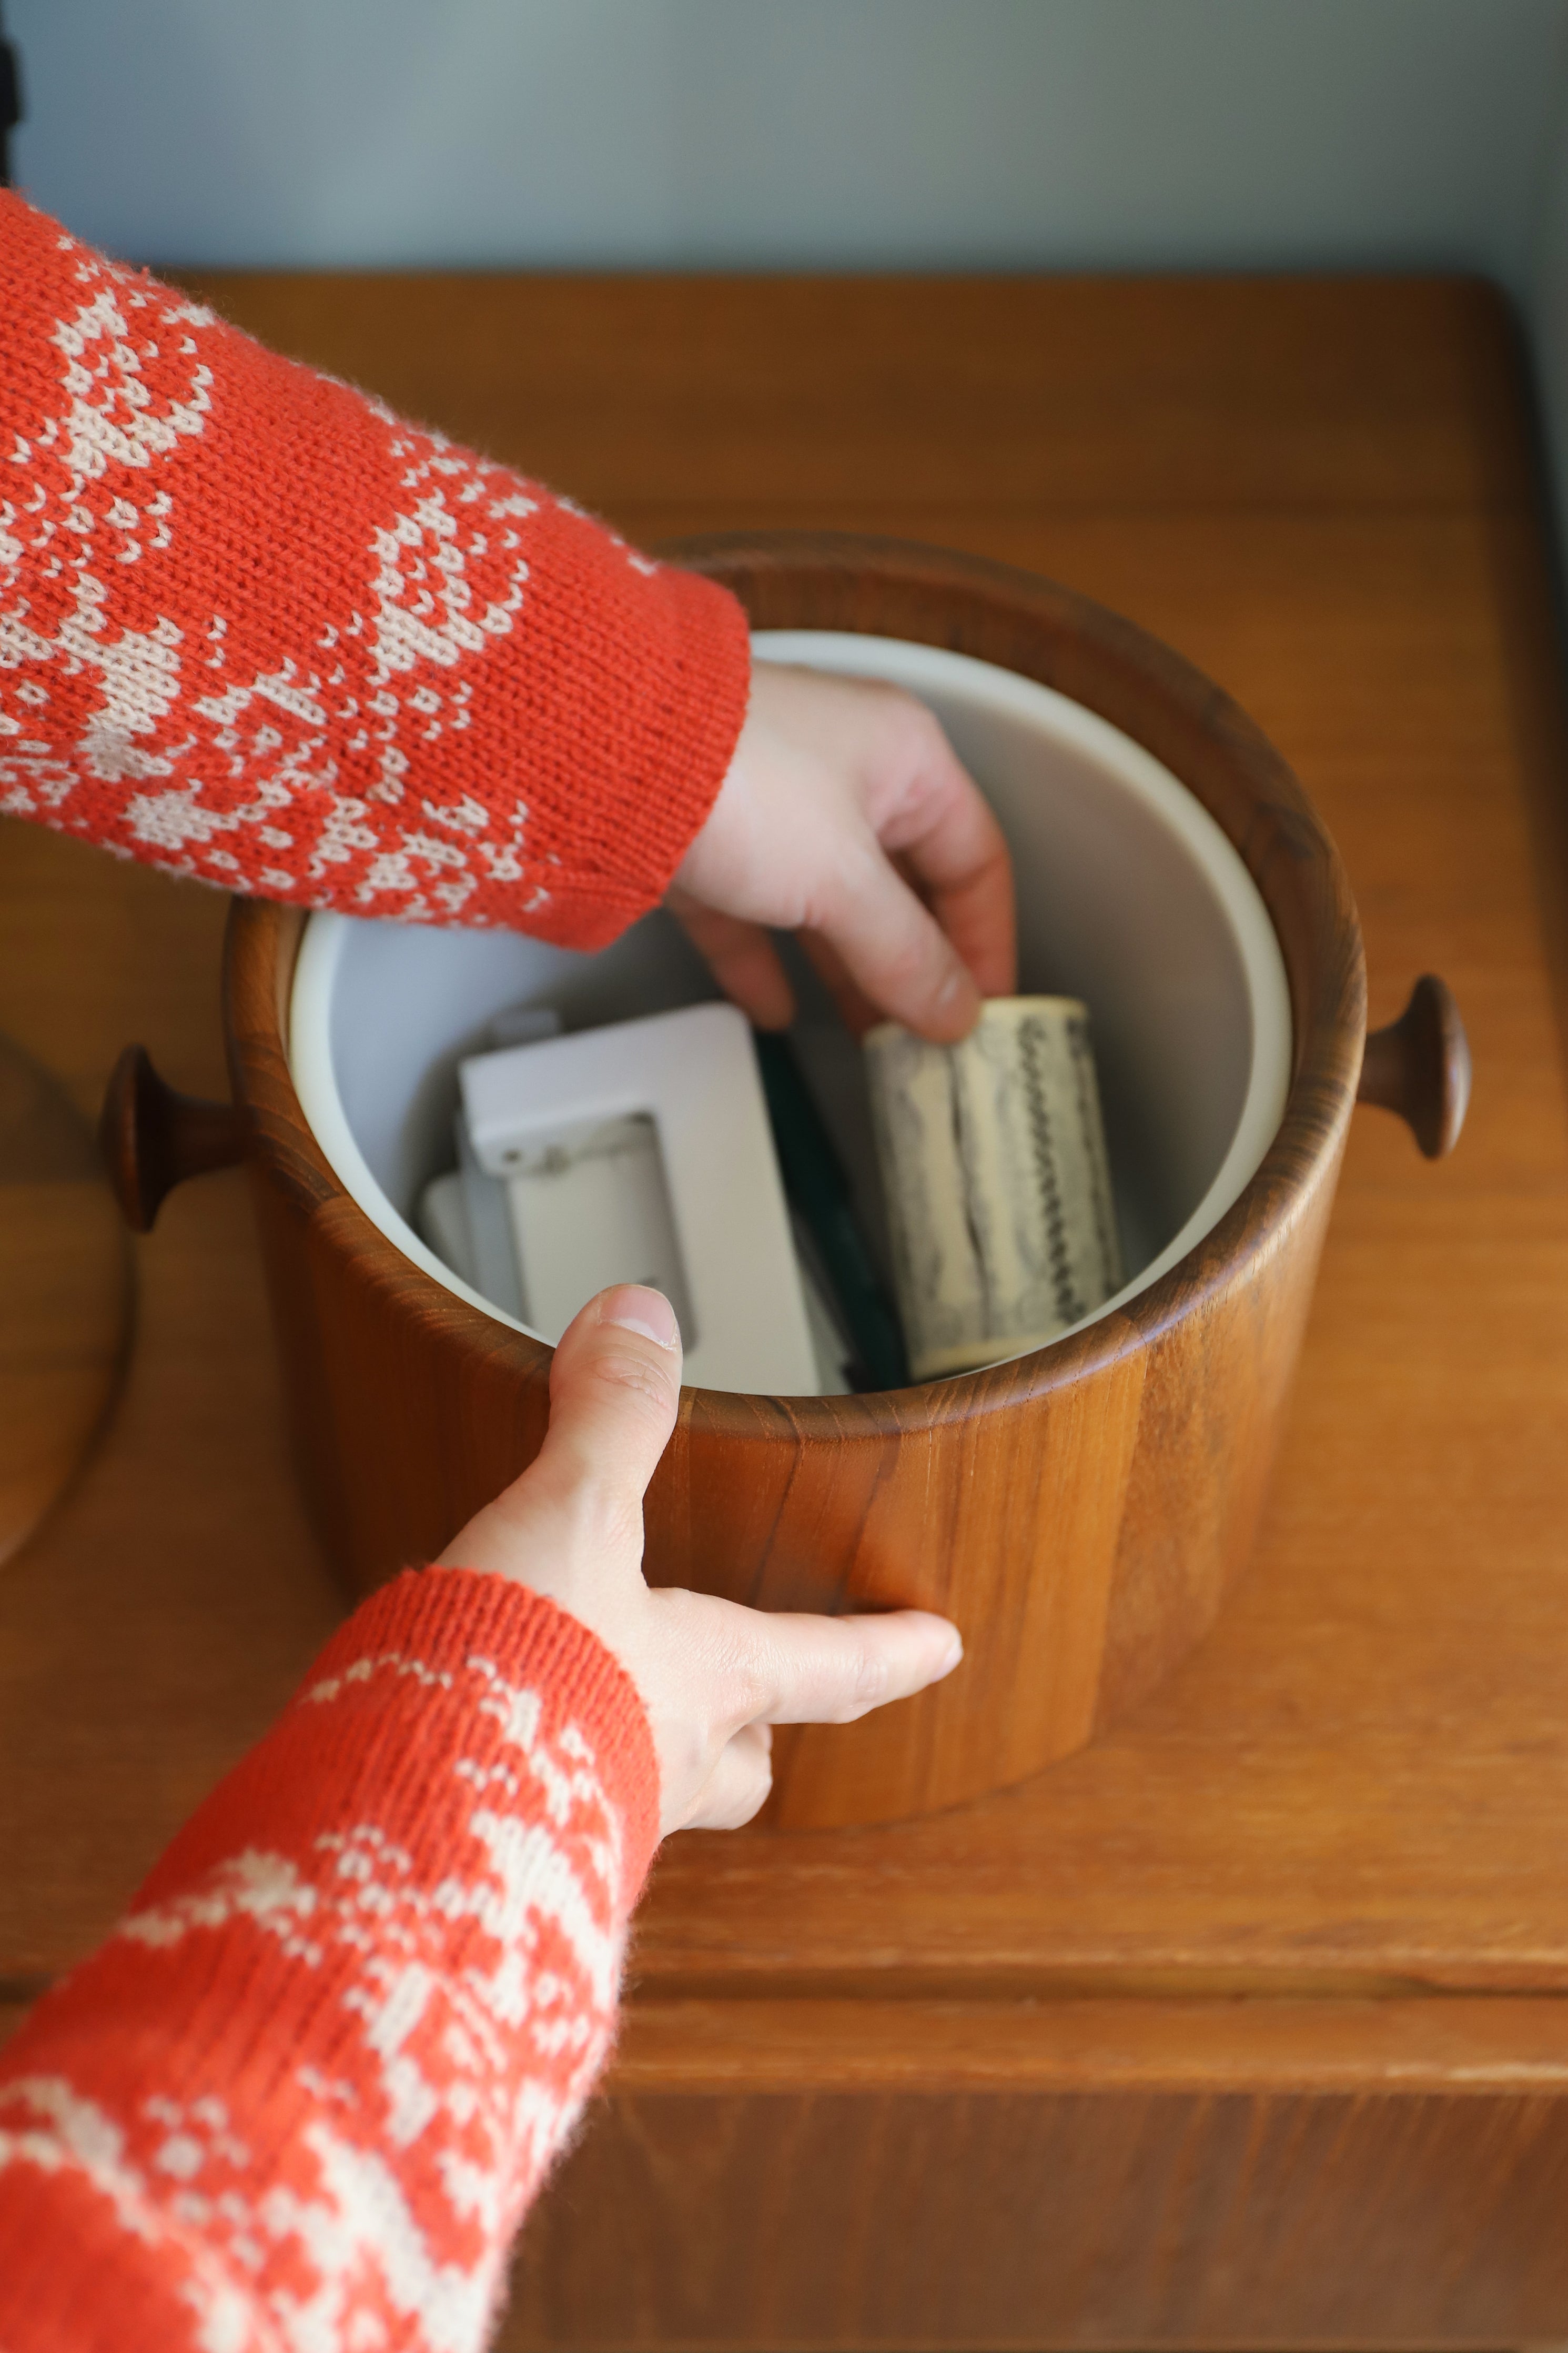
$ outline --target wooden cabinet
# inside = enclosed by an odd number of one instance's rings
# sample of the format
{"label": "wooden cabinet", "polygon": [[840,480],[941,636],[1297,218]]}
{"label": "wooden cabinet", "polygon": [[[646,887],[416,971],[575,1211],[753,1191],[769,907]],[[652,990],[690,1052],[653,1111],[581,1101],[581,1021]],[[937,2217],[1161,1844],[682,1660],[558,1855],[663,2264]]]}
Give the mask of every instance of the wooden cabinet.
{"label": "wooden cabinet", "polygon": [[[1094,1746],[1011,1792],[921,1820],[872,1830],[679,1838],[660,1859],[639,1922],[623,2051],[576,2147],[526,2230],[504,2348],[597,2348],[1483,2347],[1568,2341],[1568,1136],[1562,1074],[1564,770],[1556,647],[1518,357],[1500,303],[1462,281],[272,280],[225,280],[217,298],[259,330],[566,484],[638,538],[758,522],[894,532],[1037,567],[1128,614],[1215,676],[1279,743],[1333,831],[1359,900],[1378,1025],[1428,967],[1450,980],[1470,1027],[1476,1092],[1460,1150],[1435,1169],[1383,1114],[1355,1121],[1263,1540],[1205,1643],[1139,1710]],[[0,1575],[0,1995],[19,2001],[97,1935],[179,1817],[282,1701],[336,1607],[289,1482],[244,1188],[228,1175],[176,1194],[141,1254],[142,1325],[125,1402],[88,1475],[40,1537]],[[175,1084],[219,1092],[216,899],[13,827],[0,834],[0,1021],[91,1098],[126,1038],[142,1036]]]}

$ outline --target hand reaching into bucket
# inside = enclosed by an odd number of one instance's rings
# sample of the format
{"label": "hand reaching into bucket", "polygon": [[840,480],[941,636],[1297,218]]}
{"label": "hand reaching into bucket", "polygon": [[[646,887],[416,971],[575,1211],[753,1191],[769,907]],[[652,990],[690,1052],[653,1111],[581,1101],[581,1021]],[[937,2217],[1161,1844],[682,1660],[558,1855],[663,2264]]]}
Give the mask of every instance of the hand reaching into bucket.
{"label": "hand reaching into bucket", "polygon": [[755,1815],[771,1788],[771,1726],[777,1722],[846,1722],[942,1678],[963,1656],[958,1632],[943,1619],[914,1609],[841,1619],[755,1611],[706,1594],[647,1587],[642,1576],[642,1496],[675,1424],[682,1357],[674,1312],[658,1292],[620,1285],[592,1299],[563,1333],[551,1368],[551,1426],[536,1461],[455,1537],[437,1564],[505,1576],[547,1596],[589,1628],[618,1658],[643,1699],[660,1768],[660,1835],[683,1827],[736,1828]]}
{"label": "hand reaching into bucket", "polygon": [[753,666],[749,710],[728,774],[707,820],[680,865],[668,898],[726,991],[760,1028],[784,1028],[794,1013],[792,991],[766,927],[799,931],[855,1029],[888,1014],[939,1043],[958,1040],[974,1026],[982,997],[1011,994],[1016,985],[1015,914],[1010,856],[994,818],[931,712],[912,696],[889,686],[758,662]]}

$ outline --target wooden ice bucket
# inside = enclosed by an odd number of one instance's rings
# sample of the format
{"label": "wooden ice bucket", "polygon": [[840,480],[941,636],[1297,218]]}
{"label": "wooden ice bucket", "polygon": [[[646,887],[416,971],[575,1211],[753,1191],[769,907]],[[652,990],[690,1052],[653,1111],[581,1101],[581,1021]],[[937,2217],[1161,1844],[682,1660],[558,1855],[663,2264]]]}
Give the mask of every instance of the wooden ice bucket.
{"label": "wooden ice bucket", "polygon": [[[766,1608],[848,1609],[913,1603],[952,1614],[965,1634],[965,1665],[937,1690],[847,1727],[782,1731],[768,1820],[793,1829],[887,1820],[959,1802],[1037,1773],[1127,1712],[1204,1633],[1255,1538],[1356,1092],[1405,1113],[1428,1155],[1453,1143],[1468,1081],[1462,1030],[1441,983],[1423,981],[1404,1020],[1367,1044],[1362,935],[1337,852],[1284,762],[1216,687],[1137,628],[1054,585],[968,558],[875,540],[768,534],[689,543],[670,553],[732,586],[760,631],[853,633],[772,650],[908,676],[935,704],[1011,833],[1018,871],[1024,987],[1068,989],[1090,1001],[1135,1287],[1108,1312],[1045,1349],[983,1373],[884,1396],[792,1399],[689,1389],[647,1500],[647,1574]],[[230,919],[223,991],[234,1103],[200,1106],[164,1090],[138,1049],[123,1057],[104,1113],[108,1153],[132,1222],[147,1225],[170,1182],[243,1154],[248,1164],[303,1478],[329,1549],[356,1594],[432,1553],[535,1453],[546,1421],[548,1348],[443,1282],[404,1219],[450,1123],[454,1063],[500,1004],[556,994],[590,1018],[616,1018],[704,991],[688,952],[661,915],[595,960],[516,939],[364,924],[237,902]],[[313,1042],[290,1034],[304,936],[317,973]]]}

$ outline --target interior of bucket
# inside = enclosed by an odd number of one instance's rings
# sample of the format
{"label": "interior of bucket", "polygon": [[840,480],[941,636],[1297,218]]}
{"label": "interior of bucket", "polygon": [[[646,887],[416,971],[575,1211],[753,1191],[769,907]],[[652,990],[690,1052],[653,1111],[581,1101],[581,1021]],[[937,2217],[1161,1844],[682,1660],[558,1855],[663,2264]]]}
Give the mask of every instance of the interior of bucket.
{"label": "interior of bucket", "polygon": [[[1182,783],[1126,735],[1048,688],[965,657],[900,641],[803,632],[760,636],[759,655],[904,683],[928,702],[994,809],[1011,847],[1016,879],[1020,992],[1077,997],[1088,1004],[1127,1285],[1097,1315],[1152,1281],[1216,1223],[1258,1166],[1283,1115],[1292,1051],[1289,995],[1279,948],[1261,897],[1228,839]],[[492,1042],[495,1018],[548,1007],[567,1033],[700,1002],[719,994],[704,964],[672,917],[658,910],[602,952],[585,955],[510,934],[312,917],[296,970],[290,1027],[290,1060],[305,1113],[341,1178],[390,1239],[453,1289],[466,1289],[413,1229],[423,1187],[453,1162],[459,1063]],[[888,1229],[873,1144],[863,1056],[797,946],[782,943],[799,997],[791,1041],[843,1163],[859,1225],[885,1279],[890,1275]]]}

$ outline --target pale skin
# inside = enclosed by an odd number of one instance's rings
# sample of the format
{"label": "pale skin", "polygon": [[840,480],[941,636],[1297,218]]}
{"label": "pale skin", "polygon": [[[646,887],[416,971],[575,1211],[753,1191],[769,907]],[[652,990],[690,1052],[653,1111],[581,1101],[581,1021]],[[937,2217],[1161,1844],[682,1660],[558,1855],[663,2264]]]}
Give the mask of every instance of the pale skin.
{"label": "pale skin", "polygon": [[853,1029],[889,1015],[934,1040],[955,1042],[974,1027],[982,997],[1011,994],[1016,985],[1015,896],[1007,846],[988,807],[926,707],[897,688],[762,663],[754,665],[748,714],[720,796],[677,873],[668,898],[726,991],[760,1028],[784,1028],[793,1016],[791,991],[767,930],[797,931],[832,982]]}
{"label": "pale skin", "polygon": [[[679,870],[668,899],[729,995],[763,1028],[786,1025],[794,1003],[768,931],[798,930],[854,1029],[888,1014],[933,1039],[956,1041],[973,1026],[983,998],[1016,987],[1012,875],[1005,842],[984,800],[925,709],[898,690],[757,663],[747,718],[714,807]],[[644,1493],[674,1426],[682,1360],[675,1313],[658,1293],[623,1284],[589,1302],[563,1335],[551,1367],[551,1426],[536,1461],[455,1537],[437,1563],[506,1576],[548,1596],[597,1634],[625,1667],[647,1712],[660,1775],[660,1830],[734,1828],[752,1819],[769,1794],[772,1725],[790,1722],[846,1722],[942,1678],[963,1657],[959,1631],[943,1619],[914,1609],[834,1619],[754,1611],[708,1595],[647,1586],[642,1573]]]}

